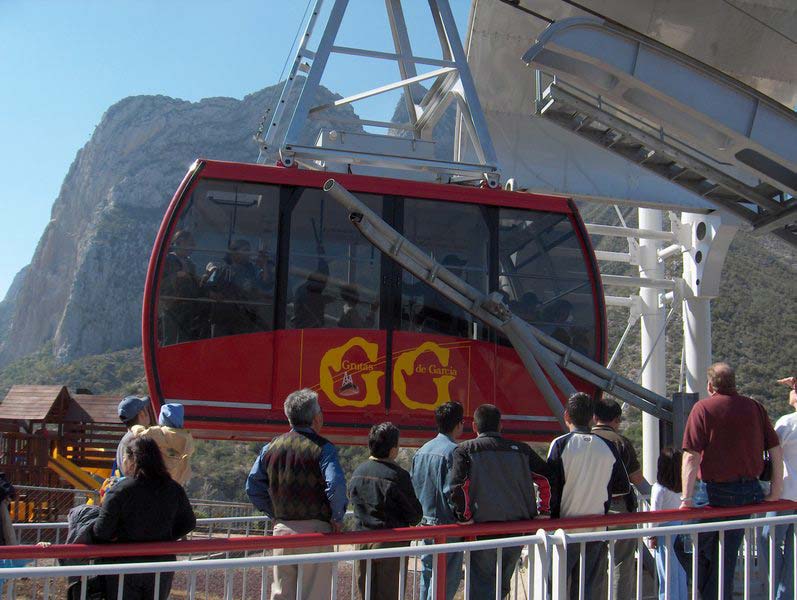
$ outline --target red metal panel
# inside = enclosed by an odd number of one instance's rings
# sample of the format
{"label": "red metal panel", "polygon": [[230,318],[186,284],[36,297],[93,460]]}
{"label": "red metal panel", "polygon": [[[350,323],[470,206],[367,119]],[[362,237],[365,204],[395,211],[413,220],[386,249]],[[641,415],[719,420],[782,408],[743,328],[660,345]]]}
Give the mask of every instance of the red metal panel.
{"label": "red metal panel", "polygon": [[450,400],[458,401],[464,406],[466,416],[470,417],[478,404],[494,402],[493,387],[494,358],[492,344],[446,336],[397,331],[393,333],[393,385],[390,414],[395,421],[401,421],[406,413],[426,417],[427,422],[436,407]]}
{"label": "red metal panel", "polygon": [[161,390],[165,399],[198,400],[224,400],[237,403],[271,403],[271,384],[273,376],[274,333],[266,332],[209,339],[158,348],[156,353],[159,371],[169,376],[161,378]]}
{"label": "red metal panel", "polygon": [[[546,419],[550,419],[554,417],[547,404],[528,373],[518,355],[513,348],[500,345],[496,345],[496,367],[495,371],[496,387],[496,404],[502,406],[502,412],[508,415],[533,415]],[[560,395],[561,399],[565,400],[564,396]]]}
{"label": "red metal panel", "polygon": [[328,329],[306,329],[302,330],[287,330],[278,332],[278,352],[276,356],[275,398],[278,404],[274,407],[282,410],[282,400],[291,392],[300,388],[310,388],[316,391],[328,425],[336,423],[353,424],[367,427],[384,418],[386,332],[377,330]]}
{"label": "red metal panel", "polygon": [[458,185],[429,183],[398,179],[353,175],[239,163],[203,160],[202,177],[230,180],[238,180],[253,183],[268,183],[321,188],[329,178],[333,178],[352,192],[384,194],[421,198],[446,200],[459,202],[530,209],[569,214],[573,213],[573,208],[565,197],[558,196],[505,191],[501,189],[482,188]]}

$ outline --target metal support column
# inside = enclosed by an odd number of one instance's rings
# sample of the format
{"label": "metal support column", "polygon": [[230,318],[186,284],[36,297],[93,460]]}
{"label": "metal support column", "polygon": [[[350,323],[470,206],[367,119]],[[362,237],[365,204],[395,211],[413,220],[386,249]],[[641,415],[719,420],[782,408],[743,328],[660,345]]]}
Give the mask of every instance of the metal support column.
{"label": "metal support column", "polygon": [[718,295],[722,269],[729,245],[736,231],[736,227],[722,224],[722,217],[718,215],[702,215],[684,212],[681,216],[680,236],[683,244],[689,251],[683,255],[683,275],[688,291],[684,296],[683,305],[684,363],[685,391],[705,396],[707,371],[712,356],[710,299]]}
{"label": "metal support column", "polygon": [[688,297],[683,300],[684,371],[685,391],[705,396],[707,385],[707,369],[710,363],[712,354],[711,333],[711,317],[710,300],[706,298]]}
{"label": "metal support column", "polygon": [[[641,326],[641,360],[644,367],[641,374],[641,382],[644,387],[661,395],[666,395],[666,368],[664,335],[660,335],[665,324],[665,309],[660,305],[659,292],[656,288],[642,287],[640,293],[642,307]],[[660,449],[659,420],[648,413],[642,413],[643,431],[643,475],[649,481],[655,481],[657,462]],[[661,245],[659,241],[648,238],[640,238],[640,263],[639,268],[640,278],[662,280],[665,276],[664,264],[659,261],[657,253]],[[658,210],[639,208],[639,229],[662,231],[662,212]]]}

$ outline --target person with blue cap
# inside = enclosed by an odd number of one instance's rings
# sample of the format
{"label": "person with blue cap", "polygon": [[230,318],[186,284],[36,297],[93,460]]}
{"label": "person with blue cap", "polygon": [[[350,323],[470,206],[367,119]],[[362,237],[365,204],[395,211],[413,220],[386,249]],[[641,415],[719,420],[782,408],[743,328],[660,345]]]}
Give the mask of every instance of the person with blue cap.
{"label": "person with blue cap", "polygon": [[182,404],[174,403],[168,403],[162,406],[156,426],[146,427],[139,425],[133,427],[131,433],[136,437],[147,437],[154,440],[161,451],[167,469],[172,478],[182,486],[191,478],[190,459],[194,451],[194,441],[190,431],[184,428],[184,408]]}
{"label": "person with blue cap", "polygon": [[125,453],[125,449],[134,438],[131,429],[135,426],[150,426],[153,422],[153,415],[150,406],[150,400],[149,396],[144,396],[128,395],[118,404],[118,416],[128,430],[122,438],[117,448],[116,455],[111,475],[125,475],[122,471],[122,460]]}

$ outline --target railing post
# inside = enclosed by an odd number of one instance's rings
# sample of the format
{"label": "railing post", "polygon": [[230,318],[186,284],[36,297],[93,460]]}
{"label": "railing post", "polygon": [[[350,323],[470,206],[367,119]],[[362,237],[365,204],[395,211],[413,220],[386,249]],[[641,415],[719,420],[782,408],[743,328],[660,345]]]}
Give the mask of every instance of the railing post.
{"label": "railing post", "polygon": [[542,541],[534,545],[534,579],[533,598],[548,598],[548,576],[550,560],[550,542],[549,537],[546,531],[542,529],[538,529],[536,535],[540,537]]}
{"label": "railing post", "polygon": [[[435,589],[435,598],[439,600],[445,600],[446,596],[447,582],[447,573],[446,569],[447,557],[446,553],[438,552],[433,559],[437,562]],[[444,544],[446,541],[446,536],[434,537],[434,544]]]}
{"label": "railing post", "polygon": [[[566,600],[568,597],[567,582],[568,578],[567,567],[567,538],[565,533],[562,529],[557,529],[553,536],[551,558],[551,600]],[[580,584],[584,581],[582,577]]]}

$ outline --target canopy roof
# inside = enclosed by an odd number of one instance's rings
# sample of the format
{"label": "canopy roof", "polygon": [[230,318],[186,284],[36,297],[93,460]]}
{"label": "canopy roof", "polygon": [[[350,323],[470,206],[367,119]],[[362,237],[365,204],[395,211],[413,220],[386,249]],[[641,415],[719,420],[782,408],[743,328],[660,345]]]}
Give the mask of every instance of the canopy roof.
{"label": "canopy roof", "polygon": [[0,404],[0,420],[26,421],[56,423],[70,422],[75,423],[96,423],[120,425],[117,410],[119,399],[114,396],[108,396],[85,394],[77,394],[71,395],[65,386],[26,385],[14,385]]}
{"label": "canopy roof", "polygon": [[560,193],[587,200],[707,213],[717,208],[706,199],[605,150],[546,119],[534,118],[536,89],[535,72],[520,59],[550,23],[529,11],[556,21],[593,12],[666,44],[768,95],[790,108],[797,100],[797,65],[787,57],[797,56],[797,5],[783,1],[731,3],[720,0],[707,0],[697,3],[690,0],[586,1],[578,3],[561,0],[521,0],[517,8],[499,0],[474,0],[468,38],[469,59],[504,177],[515,177],[517,186],[535,191]]}

